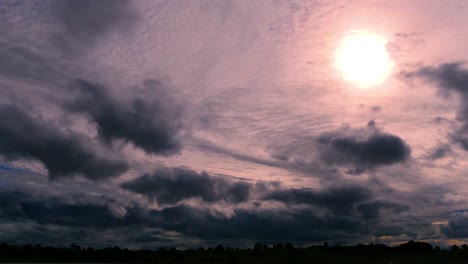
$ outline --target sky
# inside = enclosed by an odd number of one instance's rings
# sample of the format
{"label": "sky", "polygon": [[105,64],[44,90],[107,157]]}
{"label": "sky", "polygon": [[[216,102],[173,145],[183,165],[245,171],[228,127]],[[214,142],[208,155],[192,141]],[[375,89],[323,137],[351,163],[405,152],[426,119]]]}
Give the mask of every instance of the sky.
{"label": "sky", "polygon": [[[468,150],[468,72],[466,44],[468,33],[468,2],[452,0],[373,1],[177,0],[99,0],[0,0],[0,226],[1,240],[12,244],[33,243],[61,246],[73,243],[97,247],[117,245],[130,248],[157,248],[164,245],[185,248],[218,245],[245,247],[254,243],[335,244],[380,243],[393,245],[411,240],[427,241],[436,245],[468,244],[468,182],[466,178]],[[344,38],[357,29],[372,32],[387,40],[385,47],[393,63],[390,75],[383,83],[365,88],[345,80],[334,64],[336,51]]]}

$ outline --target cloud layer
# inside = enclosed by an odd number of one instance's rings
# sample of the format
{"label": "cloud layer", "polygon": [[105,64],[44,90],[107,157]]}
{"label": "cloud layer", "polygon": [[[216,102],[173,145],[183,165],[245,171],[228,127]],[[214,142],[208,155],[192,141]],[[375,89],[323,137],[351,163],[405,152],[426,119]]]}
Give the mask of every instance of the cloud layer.
{"label": "cloud layer", "polygon": [[199,173],[189,169],[183,168],[161,168],[150,174],[146,174],[131,181],[123,183],[122,187],[133,192],[141,194],[163,205],[168,204],[174,204],[186,199],[195,198],[199,198],[206,202],[215,202],[224,201],[232,203],[239,203],[248,201],[250,192],[252,187],[251,184],[245,182],[228,180],[220,177],[214,177],[205,172]]}
{"label": "cloud layer", "polygon": [[[411,239],[433,240],[442,245],[451,238],[467,239],[465,209],[468,198],[464,179],[468,141],[468,71],[464,64],[452,59],[468,60],[464,54],[451,54],[465,49],[461,41],[452,41],[439,49],[449,27],[454,33],[451,37],[467,35],[462,24],[468,11],[461,6],[428,0],[423,8],[410,2],[344,2],[226,1],[200,1],[49,0],[45,1],[13,1],[7,12],[0,13],[0,198],[0,231],[5,242],[54,244],[77,243],[92,246],[118,245],[139,248],[164,246],[195,247],[222,243],[239,247],[255,242],[334,243],[396,243]],[[398,82],[393,76],[380,86],[362,90],[341,80],[331,62],[335,46],[353,25],[369,25],[387,30],[393,60],[403,79],[420,82]],[[431,32],[423,31],[427,21],[431,21]]]}

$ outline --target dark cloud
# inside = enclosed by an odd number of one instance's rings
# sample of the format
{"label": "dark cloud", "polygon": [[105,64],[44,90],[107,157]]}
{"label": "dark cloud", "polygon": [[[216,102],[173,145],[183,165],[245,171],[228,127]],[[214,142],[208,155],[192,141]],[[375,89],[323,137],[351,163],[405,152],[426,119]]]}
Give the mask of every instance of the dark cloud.
{"label": "dark cloud", "polygon": [[114,98],[109,94],[104,86],[94,84],[84,80],[77,80],[76,85],[80,94],[68,107],[73,111],[85,114],[96,123],[98,130],[98,135],[104,140],[108,142],[117,139],[128,141],[141,148],[149,153],[158,154],[171,154],[178,151],[180,146],[178,138],[181,127],[180,109],[175,102],[173,102],[164,89],[166,89],[161,82],[153,80],[148,80],[144,82],[144,88],[147,89],[143,96],[137,96],[131,97],[122,102]]}
{"label": "dark cloud", "polygon": [[[354,213],[324,214],[312,207],[305,206],[282,208],[259,209],[255,210],[247,209],[237,209],[231,217],[224,216],[202,209],[181,205],[151,212],[152,216],[157,219],[156,226],[162,227],[166,230],[172,230],[186,235],[190,237],[197,237],[203,240],[222,240],[226,239],[240,241],[293,241],[297,243],[315,243],[327,240],[333,243],[356,243],[367,239],[373,235],[391,235],[396,236],[404,234],[409,234],[411,238],[427,229],[427,226],[419,227],[418,220],[403,218],[397,213],[385,217],[388,219],[375,219],[369,221]],[[410,231],[414,228],[422,229],[417,230]]]}
{"label": "dark cloud", "polygon": [[5,220],[10,220],[17,221],[26,220],[33,221],[40,224],[47,225],[53,224],[54,225],[70,227],[85,227],[97,229],[107,229],[121,226],[140,225],[145,223],[145,210],[135,203],[131,203],[126,206],[119,205],[113,198],[103,195],[96,195],[92,196],[74,193],[60,196],[48,196],[33,194],[35,195],[20,191],[4,191],[0,193],[0,216]]}
{"label": "dark cloud", "polygon": [[335,216],[319,216],[316,211],[310,208],[290,209],[253,210],[240,209],[235,211],[233,216],[227,217],[216,215],[206,210],[185,206],[177,206],[153,212],[154,219],[160,219],[157,224],[164,227],[167,230],[173,230],[189,236],[194,236],[206,240],[221,240],[226,238],[239,240],[250,241],[268,240],[271,241],[294,241],[313,242],[322,241],[326,239],[339,240],[350,240],[364,230],[362,223],[358,220],[345,215]]}
{"label": "dark cloud", "polygon": [[20,219],[23,215],[21,208],[21,206],[19,203],[26,195],[21,192],[16,190],[11,190],[13,191],[9,191],[0,193],[0,215],[2,219],[7,220],[16,220]]}
{"label": "dark cloud", "polygon": [[324,156],[326,160],[335,163],[351,163],[360,166],[372,167],[382,165],[389,165],[404,161],[410,156],[411,151],[409,146],[399,137],[394,135],[378,132],[364,139],[359,139],[358,137],[342,135],[334,133],[332,134],[326,133],[321,135],[318,139],[319,144],[325,146],[327,151]]}
{"label": "dark cloud", "polygon": [[281,190],[275,191],[265,196],[264,199],[269,200],[274,200],[283,202],[287,204],[306,204],[319,206],[323,208],[332,210],[338,213],[348,213],[353,210],[356,203],[369,199],[372,193],[368,189],[356,186],[335,186],[320,191],[309,189],[297,189]]}
{"label": "dark cloud", "polygon": [[441,230],[443,234],[444,234],[448,237],[453,238],[467,238],[468,236],[468,217],[464,216],[463,216],[456,218],[449,221],[447,226],[443,226]]}
{"label": "dark cloud", "polygon": [[[432,81],[439,85],[443,93],[445,90],[458,92],[464,95],[467,94],[468,96],[468,70],[464,69],[462,63],[445,63],[447,64],[442,64],[436,67],[423,67],[418,70],[414,72],[404,72],[403,74],[407,77],[419,77],[424,78],[427,80]],[[447,96],[449,94],[445,93],[443,94]]]}
{"label": "dark cloud", "polygon": [[134,180],[121,184],[124,189],[147,196],[148,198],[156,200],[160,204],[174,204],[185,199],[195,198],[199,198],[207,202],[228,201],[226,202],[237,203],[246,202],[249,197],[252,185],[241,181],[234,181],[219,177],[214,177],[205,172],[200,173],[184,168],[161,168],[153,173],[144,175]]}
{"label": "dark cloud", "polygon": [[[233,240],[251,242],[260,240],[316,242],[325,240],[336,241],[350,241],[362,236],[367,232],[364,225],[359,219],[344,215],[326,216],[318,215],[316,211],[310,208],[254,210],[248,209],[241,209],[235,210],[232,216],[227,216],[215,210],[199,208],[184,205],[180,205],[159,210],[144,208],[132,202],[125,206],[117,203],[111,198],[103,196],[95,196],[84,200],[74,199],[64,196],[41,197],[19,192],[0,192],[0,231],[6,222],[11,230],[13,226],[15,230],[9,237],[5,229],[4,236],[16,241],[21,238],[25,241],[54,241],[58,232],[65,234],[73,234],[79,230],[80,236],[73,236],[73,242],[80,242],[84,239],[88,239],[92,234],[96,235],[94,241],[88,241],[88,245],[103,244],[102,240],[107,239],[101,234],[111,234],[114,239],[122,234],[123,230],[130,227],[133,231],[119,238],[126,243],[132,239],[142,238],[144,230],[152,229],[161,232],[177,232],[178,239],[189,238],[196,238],[202,242],[212,240],[229,242]],[[132,247],[137,247],[142,244],[160,241],[161,237],[147,237],[142,241],[136,241]],[[34,232],[26,232],[31,223],[34,227]],[[71,237],[65,238],[58,242],[69,241]],[[50,232],[49,227],[53,227],[54,232]],[[39,232],[44,229],[49,232]],[[118,206],[120,210],[113,209]]]}
{"label": "dark cloud", "polygon": [[[145,244],[169,243],[167,233],[177,234],[178,241],[196,238],[202,245],[209,241],[226,242],[230,243],[234,240],[239,244],[245,243],[250,244],[254,241],[291,241],[299,243],[314,243],[327,240],[333,243],[353,243],[360,242],[372,235],[384,233],[394,235],[407,234],[408,230],[402,227],[408,224],[403,218],[394,223],[391,217],[399,218],[399,212],[405,210],[404,206],[388,202],[369,202],[369,193],[364,188],[354,187],[334,187],[318,191],[312,191],[308,189],[287,190],[283,192],[271,191],[271,199],[280,200],[287,206],[261,206],[271,200],[259,200],[259,206],[251,208],[238,208],[228,215],[213,208],[198,207],[182,204],[161,209],[151,209],[147,205],[124,199],[118,201],[109,196],[74,192],[57,195],[51,195],[47,193],[30,193],[19,191],[0,190],[0,231],[4,222],[18,230],[9,235],[10,240],[21,238],[27,241],[54,241],[56,233],[73,234],[79,230],[80,236],[72,236],[76,243],[93,236],[94,241],[87,241],[88,245],[102,245],[106,239],[102,234],[107,234],[124,243],[133,242],[132,248]],[[38,224],[33,233],[28,233],[26,223]],[[390,210],[393,214],[383,219],[380,215],[381,210]],[[55,231],[52,236],[48,227],[54,227]],[[331,209],[333,213],[326,213],[326,208]],[[48,232],[39,232],[46,228]]]}
{"label": "dark cloud", "polygon": [[409,207],[405,205],[386,201],[372,201],[370,202],[365,202],[358,204],[356,208],[359,211],[363,218],[368,219],[374,219],[379,218],[383,210],[389,211],[390,212],[396,214],[409,210]]}
{"label": "dark cloud", "polygon": [[124,209],[127,210],[123,216],[119,216],[112,212],[112,208],[108,205],[76,204],[69,204],[51,199],[47,201],[38,201],[22,202],[21,205],[24,216],[40,224],[51,224],[70,227],[87,227],[97,229],[108,229],[118,227],[136,225],[140,225],[144,223],[144,219],[140,214],[138,208],[134,208],[128,207]]}
{"label": "dark cloud", "polygon": [[449,97],[451,93],[455,93],[461,97],[461,104],[456,118],[462,123],[454,132],[452,136],[453,140],[461,145],[466,150],[468,150],[468,74],[468,69],[464,68],[462,63],[445,63],[447,64],[442,64],[436,67],[423,67],[416,71],[412,72],[404,72],[401,74],[407,78],[421,78],[435,84],[439,87],[439,94],[444,97]]}
{"label": "dark cloud", "polygon": [[125,0],[104,0],[100,1],[86,0],[75,1],[71,0],[56,0],[52,2],[52,14],[56,19],[57,24],[61,29],[61,33],[54,36],[53,41],[70,53],[76,49],[85,48],[96,43],[100,39],[105,37],[112,32],[123,32],[127,31],[135,24],[138,19],[138,15],[131,1]]}
{"label": "dark cloud", "polygon": [[362,174],[367,170],[363,168],[353,168],[355,169],[350,169],[346,171],[346,174],[353,175],[360,175]]}
{"label": "dark cloud", "polygon": [[42,162],[48,170],[50,177],[55,177],[81,175],[91,179],[99,179],[108,177],[117,176],[127,170],[127,164],[123,161],[102,157],[88,148],[83,147],[92,144],[76,136],[62,134],[56,129],[47,126],[45,121],[32,117],[26,112],[12,105],[1,105],[0,110],[0,153],[4,155],[7,159],[34,159]]}
{"label": "dark cloud", "polygon": [[318,138],[318,144],[322,147],[321,152],[321,156],[325,162],[335,164],[352,164],[360,168],[371,168],[384,165],[390,165],[402,162],[406,160],[410,157],[411,151],[410,147],[398,136],[383,132],[379,129],[375,128],[375,124],[372,120],[369,124],[369,130],[363,135],[356,133],[345,133],[345,131],[338,131],[321,134]]}
{"label": "dark cloud", "polygon": [[375,121],[370,120],[365,128],[353,128],[347,125],[340,128],[334,131],[325,132],[317,136],[300,138],[283,145],[277,145],[270,147],[270,155],[277,160],[278,166],[292,170],[296,170],[309,175],[321,177],[330,180],[336,180],[341,177],[341,172],[340,168],[345,168],[345,173],[351,175],[359,175],[368,170],[376,169],[378,167],[402,163],[408,160],[411,155],[411,148],[403,139],[395,135],[382,131],[377,125]]}

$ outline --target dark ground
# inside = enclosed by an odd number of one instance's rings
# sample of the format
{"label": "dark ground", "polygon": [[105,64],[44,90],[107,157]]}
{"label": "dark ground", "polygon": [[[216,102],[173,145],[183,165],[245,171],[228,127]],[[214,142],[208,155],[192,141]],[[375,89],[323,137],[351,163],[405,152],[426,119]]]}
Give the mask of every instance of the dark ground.
{"label": "dark ground", "polygon": [[100,249],[86,248],[73,244],[66,248],[45,247],[40,245],[11,246],[4,243],[0,245],[0,262],[41,262],[96,263],[101,262],[144,263],[358,263],[362,264],[371,263],[384,263],[388,264],[407,263],[468,263],[468,246],[464,245],[460,248],[454,245],[450,250],[442,250],[427,243],[411,241],[396,247],[390,247],[383,245],[331,246],[326,245],[302,248],[287,244],[263,245],[258,243],[252,248],[247,249],[227,248],[220,245],[214,248],[191,250],[182,250],[161,248],[155,251],[151,250],[135,250],[121,249],[117,247]]}

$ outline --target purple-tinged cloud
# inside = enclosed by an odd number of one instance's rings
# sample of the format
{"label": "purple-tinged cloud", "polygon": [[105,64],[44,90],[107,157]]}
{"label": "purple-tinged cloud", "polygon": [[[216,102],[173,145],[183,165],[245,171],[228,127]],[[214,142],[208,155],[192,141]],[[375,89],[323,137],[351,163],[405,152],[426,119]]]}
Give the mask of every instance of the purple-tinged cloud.
{"label": "purple-tinged cloud", "polygon": [[19,159],[33,159],[42,162],[47,169],[50,177],[54,178],[68,176],[81,175],[90,179],[100,179],[118,176],[127,170],[128,166],[126,162],[107,157],[103,157],[94,152],[91,147],[84,147],[91,144],[91,143],[75,135],[66,135],[51,127],[44,121],[39,118],[35,118],[25,111],[12,105],[0,105],[0,153],[5,157],[12,160]]}
{"label": "purple-tinged cloud", "polygon": [[402,75],[407,78],[419,78],[428,81],[437,85],[439,89],[439,94],[445,98],[449,98],[452,93],[459,95],[461,97],[459,111],[458,109],[457,118],[461,123],[461,124],[453,133],[452,137],[454,141],[458,143],[466,150],[468,150],[468,74],[468,69],[464,68],[462,63],[446,63],[431,67],[422,67],[416,71],[410,72],[403,72]]}
{"label": "purple-tinged cloud", "polygon": [[184,168],[161,168],[152,173],[146,174],[140,177],[122,184],[121,187],[128,190],[145,196],[152,200],[156,201],[160,204],[174,204],[186,199],[195,198],[199,198],[206,202],[215,202],[224,201],[232,203],[239,203],[248,201],[252,186],[251,184],[241,181],[236,181],[230,180],[220,177],[211,176],[205,172],[198,173],[192,170]]}
{"label": "purple-tinged cloud", "polygon": [[147,80],[143,85],[155,94],[147,97],[139,96],[131,96],[123,101],[119,101],[111,96],[104,86],[96,84],[83,80],[77,80],[76,85],[79,92],[78,97],[71,102],[68,107],[73,112],[82,113],[96,123],[99,137],[108,143],[118,139],[130,142],[149,153],[168,155],[179,151],[180,145],[178,138],[181,128],[181,110],[163,91],[164,88],[162,83],[152,80]]}

